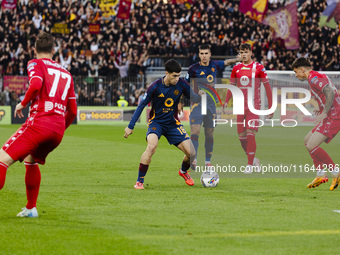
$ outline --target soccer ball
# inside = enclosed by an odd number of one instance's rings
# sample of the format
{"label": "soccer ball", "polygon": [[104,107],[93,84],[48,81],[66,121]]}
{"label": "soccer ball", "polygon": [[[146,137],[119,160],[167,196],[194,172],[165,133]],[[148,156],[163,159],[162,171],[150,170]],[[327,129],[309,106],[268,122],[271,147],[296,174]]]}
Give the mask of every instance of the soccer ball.
{"label": "soccer ball", "polygon": [[216,172],[212,171],[205,171],[207,172],[203,172],[201,176],[201,183],[202,183],[204,187],[216,187],[218,185],[219,181],[219,176]]}

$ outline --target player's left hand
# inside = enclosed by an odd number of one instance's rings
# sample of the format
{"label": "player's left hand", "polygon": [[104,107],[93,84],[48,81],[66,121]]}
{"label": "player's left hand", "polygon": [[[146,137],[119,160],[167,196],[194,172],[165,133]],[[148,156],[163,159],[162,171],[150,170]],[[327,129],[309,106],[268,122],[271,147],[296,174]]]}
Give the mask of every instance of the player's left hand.
{"label": "player's left hand", "polygon": [[322,122],[323,119],[327,117],[327,114],[323,112],[317,116],[314,123],[316,124],[314,125],[318,125],[321,121]]}
{"label": "player's left hand", "polygon": [[203,90],[199,90],[198,94],[201,96],[204,94],[205,94],[207,93]]}
{"label": "player's left hand", "polygon": [[17,103],[14,113],[14,117],[18,116],[20,118],[24,117],[23,112],[22,114],[22,109],[26,108],[20,103],[18,105]]}
{"label": "player's left hand", "polygon": [[133,130],[127,127],[126,126],[125,131],[124,138],[129,138],[127,137],[133,133]]}
{"label": "player's left hand", "polygon": [[183,105],[180,101],[178,104],[178,113],[179,115],[182,114],[184,106]]}
{"label": "player's left hand", "polygon": [[267,115],[267,119],[272,119],[274,115],[274,113]]}

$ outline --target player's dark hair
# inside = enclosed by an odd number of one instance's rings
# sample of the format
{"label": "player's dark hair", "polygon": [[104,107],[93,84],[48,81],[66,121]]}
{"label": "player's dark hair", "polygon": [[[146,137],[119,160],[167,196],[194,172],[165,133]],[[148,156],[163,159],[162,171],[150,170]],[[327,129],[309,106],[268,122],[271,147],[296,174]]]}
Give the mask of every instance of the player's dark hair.
{"label": "player's dark hair", "polygon": [[311,68],[312,66],[312,65],[308,58],[302,57],[301,57],[297,59],[293,62],[292,66],[292,70],[293,69],[301,67],[306,67]]}
{"label": "player's dark hair", "polygon": [[176,60],[172,59],[168,60],[165,64],[165,70],[169,73],[180,73],[182,70],[181,66]]}
{"label": "player's dark hair", "polygon": [[204,44],[199,46],[199,50],[209,50],[210,52],[211,48],[209,44]]}
{"label": "player's dark hair", "polygon": [[252,46],[248,43],[243,43],[239,46],[239,50],[248,50],[252,51]]}
{"label": "player's dark hair", "polygon": [[37,37],[37,38],[35,42],[35,46],[37,53],[52,53],[53,48],[54,46],[54,42],[55,40],[53,36],[44,32],[41,31]]}

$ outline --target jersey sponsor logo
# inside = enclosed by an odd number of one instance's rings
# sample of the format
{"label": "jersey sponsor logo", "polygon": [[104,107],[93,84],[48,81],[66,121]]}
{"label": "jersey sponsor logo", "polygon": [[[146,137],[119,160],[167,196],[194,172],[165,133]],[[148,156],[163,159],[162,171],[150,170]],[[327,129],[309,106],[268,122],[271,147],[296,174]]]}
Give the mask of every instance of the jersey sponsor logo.
{"label": "jersey sponsor logo", "polygon": [[201,71],[200,75],[205,75],[204,71]]}
{"label": "jersey sponsor logo", "polygon": [[249,78],[247,76],[243,76],[240,78],[240,82],[242,86],[247,86],[249,83]]}
{"label": "jersey sponsor logo", "polygon": [[318,79],[317,78],[319,77],[316,76],[311,79],[311,83],[317,83]]}
{"label": "jersey sponsor logo", "polygon": [[47,112],[53,109],[53,103],[49,101],[45,101],[45,112]]}
{"label": "jersey sponsor logo", "polygon": [[208,75],[207,77],[207,81],[210,83],[211,83],[215,80],[214,79],[213,75]]}
{"label": "jersey sponsor logo", "polygon": [[27,68],[29,69],[30,68],[35,66],[36,65],[38,64],[34,62],[32,63],[30,63]]}
{"label": "jersey sponsor logo", "polygon": [[211,71],[214,72],[215,72],[215,68],[211,68]]}
{"label": "jersey sponsor logo", "polygon": [[174,96],[175,94],[177,96],[179,93],[178,89],[177,91],[176,89],[174,92]]}
{"label": "jersey sponsor logo", "polygon": [[171,98],[167,98],[164,103],[166,107],[170,107],[174,104],[174,100]]}
{"label": "jersey sponsor logo", "polygon": [[159,94],[158,98],[159,97],[165,97],[163,93]]}
{"label": "jersey sponsor logo", "polygon": [[251,70],[251,68],[246,67],[242,67],[241,70]]}

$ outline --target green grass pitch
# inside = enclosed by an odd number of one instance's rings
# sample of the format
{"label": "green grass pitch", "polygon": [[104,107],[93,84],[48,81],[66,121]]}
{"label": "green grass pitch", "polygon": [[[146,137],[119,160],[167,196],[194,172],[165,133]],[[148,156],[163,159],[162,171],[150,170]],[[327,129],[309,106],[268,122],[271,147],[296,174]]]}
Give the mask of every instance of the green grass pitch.
{"label": "green grass pitch", "polygon": [[[145,136],[146,126],[137,126],[133,134],[127,140],[123,138],[125,125],[115,126],[71,126],[65,135],[63,142],[48,158],[46,166],[41,166],[42,178],[40,193],[37,206],[39,214],[37,219],[17,218],[16,215],[26,203],[24,179],[24,164],[16,163],[8,171],[5,187],[0,192],[0,254],[185,254],[316,254],[337,253],[340,233],[340,214],[332,211],[340,209],[340,190],[329,191],[330,181],[315,189],[307,189],[306,185],[315,176],[265,175],[258,174],[246,178],[242,175],[220,174],[220,184],[215,188],[204,188],[200,183],[198,173],[192,173],[196,184],[192,187],[187,186],[178,174],[183,155],[177,148],[168,145],[166,139],[162,138],[145,180],[146,190],[134,190],[140,157],[146,147]],[[303,139],[312,127],[282,128],[262,127],[257,136],[257,156],[263,164],[311,164],[311,160],[303,144]],[[216,128],[214,161],[233,164],[238,167],[247,162],[238,140],[236,130],[221,126]],[[339,160],[340,136],[324,147],[335,160]],[[2,145],[19,126],[0,126],[0,141]],[[201,136],[199,150],[200,164],[203,164],[204,141]]]}

